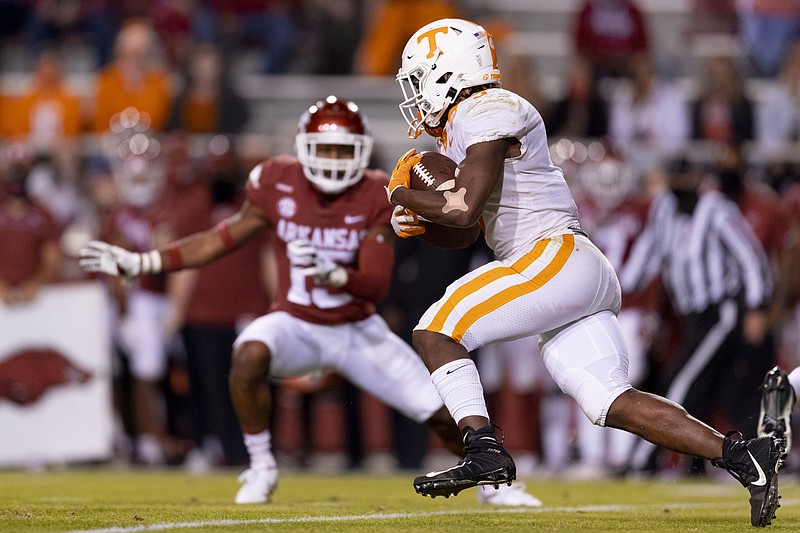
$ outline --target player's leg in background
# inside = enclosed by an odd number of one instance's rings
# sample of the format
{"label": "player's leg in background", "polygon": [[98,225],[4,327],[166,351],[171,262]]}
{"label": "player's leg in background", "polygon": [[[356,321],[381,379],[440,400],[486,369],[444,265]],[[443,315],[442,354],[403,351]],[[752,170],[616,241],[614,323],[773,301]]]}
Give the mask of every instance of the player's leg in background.
{"label": "player's leg in background", "polygon": [[168,311],[168,301],[164,295],[139,290],[129,292],[127,315],[121,319],[120,325],[125,348],[129,356],[129,365],[132,377],[132,399],[135,436],[135,455],[138,462],[145,465],[155,466],[164,464],[166,460],[163,445],[166,423],[163,393],[160,388],[160,382],[165,375],[167,364],[166,340],[164,336],[162,327]]}
{"label": "player's leg in background", "polygon": [[331,359],[331,363],[338,372],[352,383],[418,423],[423,423],[432,431],[437,434],[445,447],[456,455],[461,456],[463,447],[460,434],[452,419],[442,405],[441,399],[431,384],[429,375],[417,355],[410,347],[391,331],[384,320],[379,315],[375,315],[350,326],[348,334],[340,336],[350,338],[347,346],[340,350],[339,356]]}
{"label": "player's leg in background", "polygon": [[[541,399],[544,380],[550,380],[538,350],[538,337],[530,336],[510,341],[494,343],[483,347],[477,351],[476,362],[483,386],[491,419],[502,428],[507,428],[505,445],[515,458],[518,477],[532,474],[542,461],[541,409]],[[515,416],[519,413],[528,413],[530,417],[521,422]]]}
{"label": "player's leg in background", "polygon": [[[242,436],[232,404],[228,381],[232,358],[232,347],[236,337],[235,326],[208,326],[201,324],[186,324],[181,331],[181,335],[187,354],[187,369],[189,373],[192,404],[192,414],[196,449],[187,458],[187,467],[197,469],[209,466],[217,466],[220,460],[227,465],[246,465],[249,459],[242,441]],[[222,457],[216,456],[215,445],[222,448]]]}
{"label": "player's leg in background", "polygon": [[272,399],[267,380],[271,355],[269,348],[263,342],[253,341],[239,343],[234,350],[229,379],[230,395],[243,434],[244,444],[249,455],[250,467],[240,475],[239,480],[242,485],[234,499],[237,504],[267,503],[277,484],[278,472],[277,463],[272,452],[272,436],[269,425],[269,416],[272,409]]}
{"label": "player's leg in background", "polygon": [[[538,384],[547,373],[538,351],[538,341],[536,337],[525,337],[517,340],[490,344],[478,350],[476,361],[484,388],[491,419],[504,430],[504,445],[514,457],[518,478],[537,474],[537,468],[541,462],[542,450],[540,405],[541,392]],[[543,505],[539,499],[525,491],[525,483],[519,479],[510,486],[501,484],[496,488],[490,485],[482,485],[477,488],[476,497],[480,504],[537,507]],[[525,413],[530,416],[521,421],[517,418],[517,413]]]}
{"label": "player's leg in background", "polygon": [[792,380],[800,386],[800,367],[796,368],[789,375],[779,367],[775,366],[765,374],[761,388],[761,397],[757,431],[759,436],[772,436],[780,439],[784,446],[783,457],[789,456],[792,446],[792,414],[796,401],[796,389]]}
{"label": "player's leg in background", "polygon": [[272,399],[268,379],[270,375],[282,377],[297,376],[321,368],[321,344],[331,339],[325,338],[325,328],[308,324],[282,312],[274,312],[258,318],[246,327],[235,340],[229,383],[231,397],[250,459],[250,466],[239,478],[242,485],[234,501],[241,504],[266,503],[277,485],[278,475],[277,463],[272,452],[272,435],[270,426]]}

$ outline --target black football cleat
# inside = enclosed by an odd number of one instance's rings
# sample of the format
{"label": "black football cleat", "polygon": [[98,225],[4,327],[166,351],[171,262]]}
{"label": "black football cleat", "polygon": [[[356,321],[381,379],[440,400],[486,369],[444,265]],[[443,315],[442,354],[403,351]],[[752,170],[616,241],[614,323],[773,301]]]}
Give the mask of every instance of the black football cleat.
{"label": "black football cleat", "polygon": [[497,487],[502,484],[511,485],[516,477],[516,467],[512,458],[495,436],[494,425],[475,430],[467,426],[464,431],[464,458],[456,465],[445,470],[431,472],[425,475],[417,477],[414,481],[414,486],[417,493],[430,497],[456,495],[463,490],[480,485],[493,485]]}
{"label": "black football cleat", "polygon": [[762,437],[771,436],[779,439],[784,449],[782,459],[788,454],[792,444],[791,433],[791,414],[795,401],[795,393],[789,381],[786,373],[776,366],[766,374],[762,386],[762,396],[758,426],[758,436]]}
{"label": "black football cleat", "polygon": [[762,527],[770,525],[777,509],[780,505],[779,501],[781,497],[778,491],[778,471],[782,462],[780,458],[783,450],[780,441],[773,437],[763,437],[747,440],[733,440],[732,436],[742,437],[738,432],[731,432],[724,438],[722,456],[712,460],[712,464],[725,469],[745,487],[750,491],[751,524],[756,527]]}

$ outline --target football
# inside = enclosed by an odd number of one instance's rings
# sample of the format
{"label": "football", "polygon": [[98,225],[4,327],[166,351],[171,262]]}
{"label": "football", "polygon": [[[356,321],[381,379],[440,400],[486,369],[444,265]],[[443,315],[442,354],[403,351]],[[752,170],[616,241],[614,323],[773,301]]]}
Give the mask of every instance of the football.
{"label": "football", "polygon": [[[417,190],[449,191],[455,189],[457,163],[445,155],[431,151],[421,152],[422,159],[410,169],[410,188]],[[470,228],[462,228],[450,226],[446,226],[429,221],[420,215],[420,219],[427,228],[423,240],[440,247],[449,248],[462,248],[474,242],[481,229],[477,224]]]}
{"label": "football", "polygon": [[411,168],[410,175],[410,188],[417,190],[436,190],[440,191],[453,189],[455,185],[457,163],[445,155],[432,151],[421,152],[422,157],[420,161]]}

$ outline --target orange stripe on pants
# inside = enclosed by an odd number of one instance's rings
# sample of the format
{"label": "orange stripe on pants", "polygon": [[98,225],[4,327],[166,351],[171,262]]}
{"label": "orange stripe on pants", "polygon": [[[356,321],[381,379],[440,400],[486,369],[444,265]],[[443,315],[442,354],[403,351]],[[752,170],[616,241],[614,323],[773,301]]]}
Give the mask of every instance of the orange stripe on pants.
{"label": "orange stripe on pants", "polygon": [[[567,261],[574,247],[574,237],[571,233],[563,236],[563,242],[552,261],[541,270],[535,277],[528,281],[505,289],[469,310],[459,321],[454,329],[452,339],[460,341],[464,333],[475,321],[517,297],[530,293],[542,286],[556,275]],[[510,267],[497,267],[466,283],[455,291],[435,316],[428,329],[436,331],[441,331],[448,316],[458,304],[467,297],[493,282],[506,276],[518,274],[526,269],[542,256],[551,239],[545,239],[536,243],[532,251],[520,258]]]}

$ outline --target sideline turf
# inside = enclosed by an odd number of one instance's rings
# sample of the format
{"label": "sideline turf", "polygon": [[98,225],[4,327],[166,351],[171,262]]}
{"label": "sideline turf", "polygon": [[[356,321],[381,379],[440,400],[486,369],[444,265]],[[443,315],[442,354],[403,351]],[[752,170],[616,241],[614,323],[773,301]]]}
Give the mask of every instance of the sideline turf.
{"label": "sideline turf", "polygon": [[[117,471],[97,469],[39,473],[0,471],[0,532],[37,532],[91,530],[116,527],[116,531],[318,531],[371,532],[568,531],[572,532],[645,531],[654,533],[680,531],[707,532],[751,531],[746,490],[733,481],[624,482],[620,481],[574,482],[527,479],[529,490],[545,502],[544,508],[531,510],[501,508],[477,505],[473,489],[463,492],[458,497],[430,499],[415,494],[411,485],[412,475],[346,475],[326,477],[285,473],[271,504],[264,506],[237,506],[231,503],[237,486],[235,471],[191,477],[181,470],[147,471]],[[783,506],[768,531],[800,531],[800,481],[788,479],[782,481]]]}

